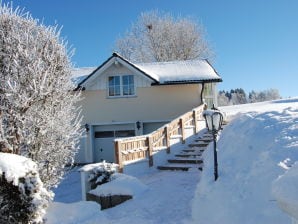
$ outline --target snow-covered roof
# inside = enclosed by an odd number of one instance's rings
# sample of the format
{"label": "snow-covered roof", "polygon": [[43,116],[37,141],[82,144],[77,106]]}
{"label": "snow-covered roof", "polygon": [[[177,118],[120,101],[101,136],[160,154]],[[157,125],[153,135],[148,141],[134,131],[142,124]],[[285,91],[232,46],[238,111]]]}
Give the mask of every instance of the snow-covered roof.
{"label": "snow-covered roof", "polygon": [[193,83],[214,82],[221,82],[222,80],[210,63],[206,60],[193,60],[177,61],[165,62],[143,63],[133,63],[116,53],[113,53],[111,57],[106,60],[103,64],[96,68],[86,68],[74,69],[73,74],[74,79],[73,80],[76,85],[78,85],[78,88],[82,87],[84,83],[88,81],[91,76],[101,74],[101,73],[97,71],[104,70],[108,66],[112,64],[111,62],[120,61],[122,64],[126,65],[132,69],[149,78],[153,81],[153,85],[181,84]]}
{"label": "snow-covered roof", "polygon": [[161,62],[149,63],[135,64],[139,69],[143,71],[147,74],[159,81],[160,84],[166,84],[171,83],[184,82],[213,81],[221,81],[220,77],[209,63],[205,60],[188,60],[184,61],[179,61]]}
{"label": "snow-covered roof", "polygon": [[97,68],[95,67],[84,67],[80,68],[73,68],[71,72],[72,74],[72,82],[76,85],[77,85],[81,82]]}

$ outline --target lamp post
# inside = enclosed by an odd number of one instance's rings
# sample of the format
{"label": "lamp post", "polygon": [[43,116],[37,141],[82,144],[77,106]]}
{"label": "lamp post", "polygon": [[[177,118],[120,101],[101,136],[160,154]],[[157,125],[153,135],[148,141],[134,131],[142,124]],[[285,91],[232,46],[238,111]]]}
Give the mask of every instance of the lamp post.
{"label": "lamp post", "polygon": [[218,132],[221,128],[222,124],[223,116],[221,112],[217,110],[205,110],[203,113],[203,115],[206,121],[206,125],[208,129],[208,131],[212,133],[213,137],[214,153],[214,175],[215,181],[217,180],[218,176],[218,167],[216,143],[216,137]]}

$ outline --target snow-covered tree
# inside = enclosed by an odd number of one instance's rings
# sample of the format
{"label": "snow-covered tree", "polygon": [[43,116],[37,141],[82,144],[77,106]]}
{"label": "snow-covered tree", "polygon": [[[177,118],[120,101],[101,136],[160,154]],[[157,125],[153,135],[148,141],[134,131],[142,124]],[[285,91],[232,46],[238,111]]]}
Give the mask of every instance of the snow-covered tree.
{"label": "snow-covered tree", "polygon": [[280,90],[276,89],[271,88],[271,89],[266,90],[266,96],[267,94],[266,100],[274,100],[281,99],[281,97],[279,93],[279,91]]}
{"label": "snow-covered tree", "polygon": [[224,91],[219,91],[218,96],[217,94],[218,104],[220,106],[225,106],[230,105],[230,100],[228,96],[227,96],[228,94]]}
{"label": "snow-covered tree", "polygon": [[197,23],[192,19],[188,18],[174,18],[172,15],[164,13],[164,14],[157,11],[151,11],[142,13],[138,19],[126,33],[123,37],[119,38],[116,42],[115,50],[121,54],[126,58],[134,62],[148,62],[163,61],[184,60],[202,58],[210,58],[212,55],[210,48],[207,43],[202,26]]}
{"label": "snow-covered tree", "polygon": [[258,102],[258,93],[256,91],[252,90],[249,94],[249,102],[252,103]]}
{"label": "snow-covered tree", "polygon": [[232,105],[244,104],[247,103],[247,99],[245,91],[241,88],[238,88],[234,90],[231,90],[231,98],[230,100]]}
{"label": "snow-covered tree", "polygon": [[65,165],[73,163],[73,158],[76,153],[81,132],[79,111],[75,104],[80,100],[80,92],[72,92],[73,88],[71,81],[71,66],[65,41],[61,39],[59,29],[41,24],[38,20],[32,18],[30,14],[18,9],[14,9],[9,5],[1,5],[0,6],[0,127],[0,152],[10,152],[28,157],[37,163],[40,177],[46,188],[49,189],[57,185],[63,174]]}
{"label": "snow-covered tree", "polygon": [[248,95],[248,99],[245,92],[242,88],[238,88],[236,89],[231,89],[230,91],[226,91],[222,90],[218,92],[218,103],[220,106],[233,105],[243,104],[247,103],[251,103],[267,101],[281,99],[281,97],[278,90],[276,89],[269,89],[261,91],[256,91],[252,90]]}
{"label": "snow-covered tree", "polygon": [[276,89],[271,89],[273,88],[269,89],[257,92],[258,91],[251,91],[249,94],[249,101],[252,103],[256,102],[260,102],[274,100],[280,99],[281,97],[278,90]]}

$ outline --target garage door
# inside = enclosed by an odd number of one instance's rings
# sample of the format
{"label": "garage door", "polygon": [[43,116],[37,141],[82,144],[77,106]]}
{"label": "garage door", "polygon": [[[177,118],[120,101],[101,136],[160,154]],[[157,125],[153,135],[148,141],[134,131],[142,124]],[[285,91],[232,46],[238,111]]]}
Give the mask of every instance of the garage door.
{"label": "garage door", "polygon": [[104,160],[108,162],[115,162],[114,145],[114,139],[117,138],[126,137],[130,137],[135,136],[135,124],[122,124],[120,125],[105,125],[95,126],[94,129],[94,156],[95,162],[100,162]]}

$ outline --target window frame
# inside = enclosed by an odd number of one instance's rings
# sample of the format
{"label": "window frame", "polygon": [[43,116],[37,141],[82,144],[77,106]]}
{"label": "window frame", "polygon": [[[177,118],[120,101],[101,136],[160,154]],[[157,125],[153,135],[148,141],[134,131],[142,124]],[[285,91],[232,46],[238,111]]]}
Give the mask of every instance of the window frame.
{"label": "window frame", "polygon": [[[136,90],[135,79],[135,75],[127,74],[123,74],[121,75],[109,75],[107,78],[107,97],[110,98],[125,98],[136,97]],[[113,77],[119,77],[119,81],[120,95],[110,95],[110,78],[112,78]],[[127,92],[130,92],[130,88],[134,89],[133,90],[133,94],[124,95],[125,88],[128,88],[129,91]],[[129,80],[127,84],[126,82],[124,85],[124,77],[128,77],[128,79]],[[131,83],[131,78],[129,78],[130,77],[132,77],[132,81]],[[114,90],[114,94],[116,92],[118,92]],[[114,87],[116,86],[118,85],[114,85]]]}

